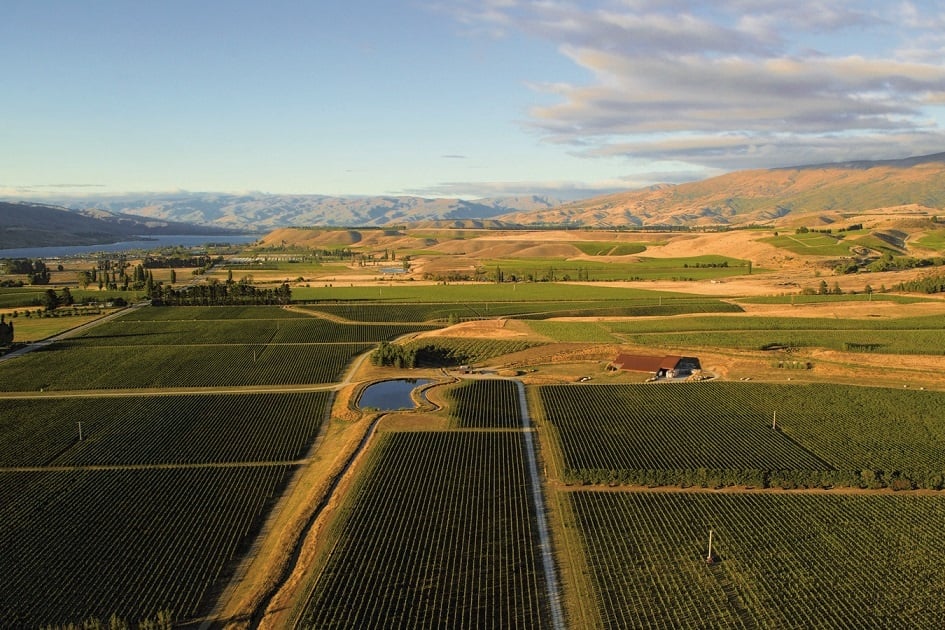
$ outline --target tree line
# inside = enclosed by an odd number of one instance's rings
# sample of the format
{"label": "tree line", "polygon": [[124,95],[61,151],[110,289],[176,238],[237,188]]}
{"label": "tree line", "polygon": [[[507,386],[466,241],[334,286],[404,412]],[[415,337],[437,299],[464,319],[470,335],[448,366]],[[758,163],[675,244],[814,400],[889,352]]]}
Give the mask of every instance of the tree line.
{"label": "tree line", "polygon": [[291,303],[291,290],[287,282],[275,288],[259,288],[252,285],[247,280],[222,282],[214,279],[207,283],[176,288],[159,283],[150,288],[149,295],[154,306],[206,306],[229,305],[285,305]]}
{"label": "tree line", "polygon": [[50,279],[50,272],[48,266],[41,260],[19,259],[12,259],[6,262],[7,273],[11,274],[26,275],[31,285],[44,285],[49,283]]}
{"label": "tree line", "polygon": [[917,292],[929,294],[940,293],[945,292],[945,275],[934,275],[909,281],[901,282],[897,287],[898,291],[911,292]]}

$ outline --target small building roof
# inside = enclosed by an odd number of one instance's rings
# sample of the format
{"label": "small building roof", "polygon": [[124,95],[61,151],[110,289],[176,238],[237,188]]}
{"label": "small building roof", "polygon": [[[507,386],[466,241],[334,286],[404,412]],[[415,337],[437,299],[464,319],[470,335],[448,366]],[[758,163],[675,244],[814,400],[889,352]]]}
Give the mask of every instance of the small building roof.
{"label": "small building roof", "polygon": [[615,359],[612,363],[616,368],[633,371],[657,373],[661,370],[674,370],[681,360],[685,359],[686,357],[675,355],[658,356],[621,353]]}

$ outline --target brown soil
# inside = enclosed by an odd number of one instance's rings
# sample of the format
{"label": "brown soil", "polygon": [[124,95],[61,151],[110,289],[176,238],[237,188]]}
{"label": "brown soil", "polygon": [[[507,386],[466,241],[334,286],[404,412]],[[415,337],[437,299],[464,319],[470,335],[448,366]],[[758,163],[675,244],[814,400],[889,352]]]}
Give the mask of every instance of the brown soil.
{"label": "brown soil", "polygon": [[[375,380],[403,376],[403,370],[376,367],[364,361],[350,377],[352,382],[338,391],[331,413],[333,419],[313,450],[310,463],[298,474],[298,479],[286,494],[260,538],[259,548],[239,578],[233,581],[216,618],[223,626],[235,628],[250,627],[249,619],[264,603],[264,594],[278,588],[259,622],[259,628],[281,628],[290,626],[304,601],[308,582],[326,550],[327,540],[326,533],[336,511],[357,473],[367,446],[332,494],[328,504],[306,532],[306,527],[317,504],[326,496],[331,482],[355,451],[377,414],[366,415],[355,408],[353,402],[365,385]],[[377,425],[377,431],[404,430],[441,430],[447,428],[446,415],[429,412],[384,413]],[[444,379],[440,370],[415,370],[409,375],[419,378]],[[434,386],[425,393],[434,405],[442,404],[442,397]],[[276,580],[289,563],[294,563],[289,577],[279,585]]]}
{"label": "brown soil", "polygon": [[416,336],[416,339],[436,337],[465,338],[518,339],[547,340],[535,334],[525,322],[520,320],[499,319],[464,322],[444,328],[422,333]]}
{"label": "brown soil", "polygon": [[[290,563],[314,508],[328,490],[330,478],[337,472],[360,441],[368,425],[367,421],[355,422],[331,421],[313,450],[309,464],[299,471],[258,538],[255,552],[249,555],[247,563],[240,569],[221,599],[213,618],[216,624],[229,628],[250,628],[253,615],[264,602],[265,595],[277,587],[284,568]],[[302,577],[296,571],[280,589],[280,593],[297,585]],[[297,566],[306,566],[310,561],[310,550],[303,549]],[[319,527],[317,522],[308,535],[313,535]]]}

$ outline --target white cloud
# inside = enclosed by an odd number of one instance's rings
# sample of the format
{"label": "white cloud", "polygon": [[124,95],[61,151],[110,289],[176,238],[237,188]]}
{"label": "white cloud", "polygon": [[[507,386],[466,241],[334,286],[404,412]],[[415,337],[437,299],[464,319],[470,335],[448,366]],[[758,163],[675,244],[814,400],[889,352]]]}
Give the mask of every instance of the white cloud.
{"label": "white cloud", "polygon": [[531,87],[551,97],[551,103],[532,107],[527,125],[547,141],[575,147],[579,155],[681,161],[697,167],[730,168],[800,164],[811,158],[823,161],[896,157],[943,150],[943,129],[937,125],[945,98],[945,13],[935,3],[905,2],[890,5],[839,0],[827,4],[817,0],[718,0],[713,2],[637,0],[601,1],[594,3],[552,2],[458,3],[466,8],[480,6],[483,21],[550,40],[566,58],[591,73],[587,84],[561,83],[535,84]]}

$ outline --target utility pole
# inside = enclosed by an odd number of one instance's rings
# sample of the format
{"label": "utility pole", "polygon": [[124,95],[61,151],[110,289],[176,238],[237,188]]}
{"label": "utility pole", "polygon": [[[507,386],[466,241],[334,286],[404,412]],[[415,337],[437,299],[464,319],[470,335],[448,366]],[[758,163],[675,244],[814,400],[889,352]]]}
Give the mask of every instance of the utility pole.
{"label": "utility pole", "polygon": [[78,439],[80,442],[83,441],[82,425],[82,421],[78,422]]}
{"label": "utility pole", "polygon": [[772,429],[776,431],[777,430],[776,417],[776,410],[773,412]]}
{"label": "utility pole", "polygon": [[708,554],[706,558],[706,563],[710,564],[714,563],[714,558],[712,549],[713,537],[713,531],[711,528],[709,534],[708,550]]}

